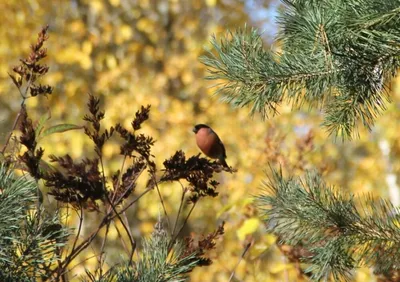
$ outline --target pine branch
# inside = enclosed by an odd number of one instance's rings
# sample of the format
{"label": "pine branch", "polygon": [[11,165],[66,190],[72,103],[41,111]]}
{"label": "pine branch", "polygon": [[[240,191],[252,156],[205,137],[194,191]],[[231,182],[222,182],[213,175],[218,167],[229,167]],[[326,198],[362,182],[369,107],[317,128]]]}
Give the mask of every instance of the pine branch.
{"label": "pine branch", "polygon": [[132,267],[131,263],[121,267],[115,267],[109,271],[106,275],[97,279],[91,279],[92,282],[106,282],[117,281],[126,282],[124,281],[145,282],[151,281],[158,282],[166,282],[170,281],[179,282],[187,281],[189,273],[196,267],[202,266],[210,264],[210,260],[204,257],[206,251],[214,248],[216,239],[224,233],[222,224],[215,232],[210,234],[199,241],[196,245],[191,238],[183,242],[176,242],[171,250],[170,245],[170,238],[162,226],[160,222],[155,225],[155,229],[150,238],[143,241],[143,249],[138,259]]}
{"label": "pine branch", "polygon": [[398,27],[400,20],[399,1],[388,1],[366,0],[352,1],[336,0],[314,1],[308,0],[290,1],[286,0],[286,7],[278,19],[281,29],[277,41],[281,47],[279,53],[266,49],[257,30],[244,28],[227,34],[219,40],[212,38],[212,50],[200,60],[210,69],[208,79],[217,80],[216,93],[221,95],[222,99],[235,107],[243,107],[251,105],[251,114],[260,113],[264,118],[276,113],[278,105],[285,101],[292,103],[296,108],[306,103],[313,107],[322,108],[325,113],[325,120],[323,124],[331,134],[350,138],[360,122],[368,129],[372,126],[376,118],[386,107],[386,103],[389,99],[385,84],[390,82],[400,66],[400,31]]}
{"label": "pine branch", "polygon": [[0,264],[0,281],[33,281],[37,278],[45,279],[49,277],[51,269],[60,257],[60,249],[64,247],[67,241],[69,234],[69,230],[61,225],[58,213],[50,215],[41,207],[37,209],[37,185],[34,180],[25,176],[15,176],[10,168],[0,164]]}
{"label": "pine branch", "polygon": [[400,231],[398,227],[398,222],[400,209],[396,208],[390,203],[382,199],[376,200],[369,196],[361,197],[346,194],[328,186],[315,172],[308,172],[304,178],[284,178],[281,172],[273,170],[273,175],[265,184],[266,192],[257,197],[259,208],[265,219],[268,230],[278,236],[280,244],[300,247],[304,250],[298,260],[310,265],[304,272],[312,274],[311,278],[317,280],[331,276],[337,280],[350,280],[353,269],[364,265],[375,268],[375,274],[382,274],[387,275],[392,272],[400,270]]}

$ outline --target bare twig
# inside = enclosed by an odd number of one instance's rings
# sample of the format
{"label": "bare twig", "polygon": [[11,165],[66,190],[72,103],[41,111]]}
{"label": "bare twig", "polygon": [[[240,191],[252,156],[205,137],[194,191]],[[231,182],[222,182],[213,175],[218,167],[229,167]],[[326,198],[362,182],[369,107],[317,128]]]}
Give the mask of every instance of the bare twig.
{"label": "bare twig", "polygon": [[99,274],[100,278],[102,276],[103,266],[105,258],[103,255],[104,254],[104,250],[108,235],[110,224],[109,222],[106,226],[106,229],[104,237],[101,245],[99,257],[98,262],[98,266],[97,270],[99,270]]}
{"label": "bare twig", "polygon": [[[155,185],[157,192],[158,195],[163,209],[164,213],[165,216],[167,221],[168,229],[171,230],[171,226],[168,214],[167,213],[165,205],[161,194],[158,186],[157,182],[155,182]],[[156,181],[153,175],[153,181]]]}
{"label": "bare twig", "polygon": [[[116,186],[114,190],[114,194],[112,198],[113,203],[114,203],[116,195],[117,195],[117,191],[119,187],[120,182],[123,172],[125,164],[127,158],[127,154],[126,156],[125,154],[122,162],[120,171],[117,181]],[[141,174],[140,172],[139,175]],[[132,184],[134,183],[133,181]],[[129,190],[128,188],[127,190]]]}
{"label": "bare twig", "polygon": [[125,251],[128,256],[130,255],[130,253],[127,244],[126,246],[125,240],[124,240],[120,230],[119,229],[115,222],[114,221],[114,226],[117,232],[118,236]]}
{"label": "bare twig", "polygon": [[[124,211],[122,212],[121,212],[123,216],[123,219],[126,220],[126,224],[128,227],[128,232],[129,232],[128,236],[131,238],[133,238],[133,237],[130,227],[128,219],[126,215],[126,212]],[[132,248],[129,258],[129,262],[131,263],[132,262],[135,249]]]}
{"label": "bare twig", "polygon": [[244,257],[247,252],[250,248],[253,242],[249,242],[245,247],[243,252],[237,263],[233,269],[230,276],[229,280],[227,281],[231,282],[235,274],[235,272],[238,266]]}
{"label": "bare twig", "polygon": [[26,87],[24,92],[23,94],[20,87],[17,87],[18,90],[22,98],[22,100],[20,106],[20,110],[17,115],[15,119],[12,127],[7,137],[5,144],[2,149],[0,153],[4,154],[7,147],[12,136],[13,131],[15,130],[18,124],[19,119],[20,119],[23,108],[25,104],[25,102],[27,98],[27,94],[30,86],[31,86],[33,74],[33,71],[31,70],[29,79]]}
{"label": "bare twig", "polygon": [[89,257],[86,258],[75,265],[69,269],[64,271],[64,272],[60,274],[63,275],[71,271],[78,266],[83,263],[93,258],[99,256],[95,254],[96,255],[93,255]]}
{"label": "bare twig", "polygon": [[182,194],[180,204],[176,218],[171,236],[174,236],[174,234],[176,230],[177,225],[179,220],[180,214],[182,210],[184,200],[185,196],[185,195],[187,191],[180,181],[178,182],[181,184],[182,188]]}
{"label": "bare twig", "polygon": [[197,202],[194,202],[185,219],[182,225],[176,235],[173,236],[170,243],[169,250],[171,250],[177,238],[182,231],[185,226],[186,225],[189,218],[196,205]]}
{"label": "bare twig", "polygon": [[[110,212],[106,214],[96,230],[93,231],[86,239],[73,249],[69,255],[67,255],[62,265],[61,271],[62,271],[67,268],[67,267],[72,261],[74,259],[86,248],[87,248],[97,235],[102,228],[109,222],[114,219],[118,215],[112,215],[112,211],[110,211]],[[147,189],[128,205],[121,210],[120,212],[124,212],[126,210],[132,205],[138,201],[142,197],[153,189],[153,187],[151,187]],[[58,269],[55,269],[54,272],[58,272]]]}
{"label": "bare twig", "polygon": [[[158,182],[157,182],[155,174],[153,170],[151,170],[150,173],[152,180],[156,188],[157,192],[158,195],[164,212],[165,217],[166,217],[168,228],[171,232],[171,226],[168,214],[166,210],[166,209],[162,196],[160,192],[160,190],[158,186]],[[146,160],[148,165],[150,166],[150,162],[147,158]]]}
{"label": "bare twig", "polygon": [[10,131],[7,137],[5,144],[2,149],[1,152],[3,155],[7,147],[12,136],[12,134],[16,127],[20,118],[22,109],[22,105],[23,105],[25,101],[24,99],[21,105],[21,109],[18,113],[14,122],[13,126]]}
{"label": "bare twig", "polygon": [[[115,203],[115,206],[118,206],[129,192],[130,188],[132,187],[144,170],[144,166],[138,174],[137,174],[136,178],[132,180],[131,185],[127,187],[125,192],[115,201],[112,203]],[[154,189],[153,188],[152,186],[151,189],[147,189],[150,190]],[[109,212],[111,209],[110,207]]]}
{"label": "bare twig", "polygon": [[72,261],[74,259],[78,256],[80,252],[81,252],[86,248],[87,248],[97,235],[103,226],[104,227],[110,220],[110,216],[108,215],[106,216],[105,216],[100,224],[97,229],[92,232],[86,239],[75,248],[71,251],[71,252],[65,259],[62,264],[62,265],[61,269],[55,269],[54,273],[55,272],[60,272],[58,271],[64,272],[65,270]]}
{"label": "bare twig", "polygon": [[77,210],[77,212],[78,218],[79,216],[79,221],[78,230],[75,238],[74,241],[72,248],[72,250],[74,250],[80,235],[81,230],[83,222],[83,209],[81,205],[80,209],[80,213],[79,214]]}
{"label": "bare twig", "polygon": [[[109,204],[114,212],[116,216],[120,221],[128,236],[130,241],[132,251],[132,255],[136,248],[136,243],[132,236],[130,231],[128,227],[122,219],[119,212],[116,209],[116,208],[111,200],[108,195],[105,182],[104,167],[102,157],[103,156],[99,155],[99,158],[102,170],[103,182],[103,188],[105,192],[105,195]],[[130,264],[131,264],[133,255],[130,258],[129,263]]]}
{"label": "bare twig", "polygon": [[[130,202],[130,203],[120,210],[121,213],[126,211],[129,207],[138,201],[139,199],[152,190],[153,190],[153,188],[149,188],[147,189],[134,200]],[[116,216],[111,217],[113,218]]]}

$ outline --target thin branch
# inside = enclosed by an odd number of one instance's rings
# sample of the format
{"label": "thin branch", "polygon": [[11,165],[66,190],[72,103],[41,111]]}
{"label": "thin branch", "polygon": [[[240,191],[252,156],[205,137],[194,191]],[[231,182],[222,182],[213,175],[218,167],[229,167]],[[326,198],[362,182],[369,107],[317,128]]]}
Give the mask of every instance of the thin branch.
{"label": "thin branch", "polygon": [[[103,178],[103,188],[105,192],[105,195],[109,204],[114,212],[116,216],[120,221],[123,227],[128,235],[130,242],[132,250],[132,252],[133,254],[136,248],[136,243],[131,234],[128,227],[125,223],[120,216],[119,212],[116,209],[116,208],[110,199],[108,195],[107,190],[105,184],[104,166],[103,164],[102,157],[103,156],[99,155],[99,158],[102,170]],[[129,264],[131,264],[132,260],[130,258]]]}
{"label": "thin branch", "polygon": [[192,206],[183,223],[176,235],[172,237],[169,248],[170,251],[172,249],[173,245],[181,232],[182,232],[183,228],[185,227],[190,216],[195,207],[197,202],[194,202]]}
{"label": "thin branch", "polygon": [[[155,182],[155,186],[157,191],[158,196],[160,200],[164,213],[165,216],[167,221],[168,229],[171,230],[171,226],[168,214],[166,210],[166,208],[161,194],[158,186],[157,182]],[[154,176],[153,177],[153,181],[155,181]]]}
{"label": "thin branch", "polygon": [[[117,191],[119,187],[120,181],[121,180],[124,168],[127,157],[127,155],[124,155],[124,156],[121,166],[120,173],[117,180],[116,186],[114,190],[114,193],[112,199],[113,203],[114,203],[116,195],[117,195]],[[136,182],[132,181],[132,184]],[[141,174],[140,172],[139,176]],[[127,190],[129,190],[128,188]]]}
{"label": "thin branch", "polygon": [[[66,258],[63,263],[62,268],[63,269],[67,268],[70,262],[78,256],[80,252],[90,245],[90,244],[94,239],[97,235],[103,226],[104,227],[111,219],[109,213],[108,215],[104,217],[102,221],[99,225],[97,229],[92,232],[82,243],[78,245],[75,249],[71,250],[71,252]],[[58,269],[54,270],[57,271],[57,270]]]}
{"label": "thin branch", "polygon": [[110,224],[109,222],[106,226],[106,229],[104,237],[102,241],[101,247],[100,250],[100,256],[98,260],[98,266],[97,270],[99,270],[99,273],[100,277],[102,276],[103,266],[105,260],[105,256],[103,260],[104,249],[106,244],[106,243],[110,226]]}
{"label": "thin branch", "polygon": [[[96,230],[95,230],[80,244],[74,249],[71,252],[66,258],[63,263],[62,268],[63,269],[65,269],[69,264],[74,259],[78,256],[80,252],[90,245],[90,244],[94,239],[102,228],[103,227],[117,216],[116,214],[110,215],[112,214],[111,210],[110,212],[106,214]],[[124,212],[126,210],[132,205],[138,201],[142,197],[153,189],[153,187],[151,187],[147,189],[128,205],[121,210],[120,212]],[[56,268],[54,272],[58,271],[57,270]]]}
{"label": "thin branch", "polygon": [[86,258],[75,265],[69,269],[64,271],[64,272],[60,274],[63,275],[71,271],[78,266],[83,263],[89,260],[98,256],[99,255],[94,254],[96,255],[93,255],[89,257]]}
{"label": "thin branch", "polygon": [[[134,179],[132,179],[131,185],[127,187],[124,193],[118,198],[116,202],[114,202],[116,207],[117,206],[118,206],[129,192],[130,188],[135,184],[137,180],[144,170],[144,166],[139,173],[138,171],[136,178]],[[152,186],[150,190],[153,188]],[[109,211],[111,210],[110,208]]]}
{"label": "thin branch", "polygon": [[[171,232],[171,226],[168,214],[166,210],[166,209],[162,196],[160,192],[154,171],[151,170],[150,174],[152,178],[152,184],[153,182],[155,186],[157,191],[158,196],[162,205],[163,210],[167,221],[168,228]],[[148,165],[149,165],[149,161],[150,160],[146,159]]]}
{"label": "thin branch", "polygon": [[[126,221],[126,225],[128,226],[128,232],[129,232],[128,236],[131,238],[133,238],[133,237],[130,227],[128,219],[126,215],[126,213],[124,210],[121,214],[123,215],[123,219],[127,220]],[[132,248],[131,252],[129,256],[129,264],[133,263],[132,262],[135,249]]]}
{"label": "thin branch", "polygon": [[238,261],[233,269],[229,279],[228,281],[231,282],[235,274],[235,272],[238,266],[243,259],[247,252],[250,248],[253,242],[249,242],[245,247],[243,252]]}
{"label": "thin branch", "polygon": [[180,204],[176,218],[171,236],[174,236],[174,234],[176,230],[177,225],[179,220],[180,214],[182,210],[184,200],[186,192],[187,192],[187,188],[186,190],[180,181],[177,181],[181,184],[182,188],[182,194]]}
{"label": "thin branch", "polygon": [[78,239],[80,235],[81,230],[83,222],[83,208],[84,207],[80,206],[80,213],[77,212],[79,211],[76,211],[79,218],[79,221],[78,230],[75,238],[74,241],[72,248],[72,250],[74,250],[77,243]]}
{"label": "thin branch", "polygon": [[[120,210],[121,213],[125,211],[132,205],[135,203],[142,197],[149,192],[153,190],[153,188],[152,187],[147,189],[134,200],[131,202],[126,206]],[[114,216],[116,215],[112,216],[112,218],[116,217]]]}
{"label": "thin branch", "polygon": [[23,108],[25,104],[25,102],[27,98],[27,94],[30,86],[31,86],[33,74],[33,71],[31,70],[29,79],[25,90],[23,94],[19,86],[17,88],[22,98],[22,100],[20,106],[20,110],[17,115],[15,119],[12,127],[7,137],[5,144],[2,149],[0,153],[4,154],[7,147],[12,136],[13,131],[15,130],[18,124],[22,111]]}
{"label": "thin branch", "polygon": [[125,242],[125,240],[124,240],[120,230],[115,222],[114,221],[114,226],[117,232],[117,234],[125,251],[128,257],[130,254],[128,247]]}

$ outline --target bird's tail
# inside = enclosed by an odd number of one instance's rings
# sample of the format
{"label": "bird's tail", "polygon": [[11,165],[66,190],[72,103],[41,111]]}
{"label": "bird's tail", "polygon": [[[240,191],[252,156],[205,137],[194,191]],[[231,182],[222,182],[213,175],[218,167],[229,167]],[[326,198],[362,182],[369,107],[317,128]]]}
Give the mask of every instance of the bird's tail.
{"label": "bird's tail", "polygon": [[222,165],[230,172],[232,173],[232,170],[227,163],[225,159],[226,158],[220,158],[219,160]]}

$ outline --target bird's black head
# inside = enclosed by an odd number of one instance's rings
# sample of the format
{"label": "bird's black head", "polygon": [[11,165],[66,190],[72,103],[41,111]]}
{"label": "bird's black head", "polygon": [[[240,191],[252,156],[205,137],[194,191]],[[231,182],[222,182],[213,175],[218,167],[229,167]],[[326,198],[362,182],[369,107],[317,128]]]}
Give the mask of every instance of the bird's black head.
{"label": "bird's black head", "polygon": [[207,125],[203,124],[198,124],[194,126],[193,131],[195,133],[196,133],[202,128],[211,128]]}

